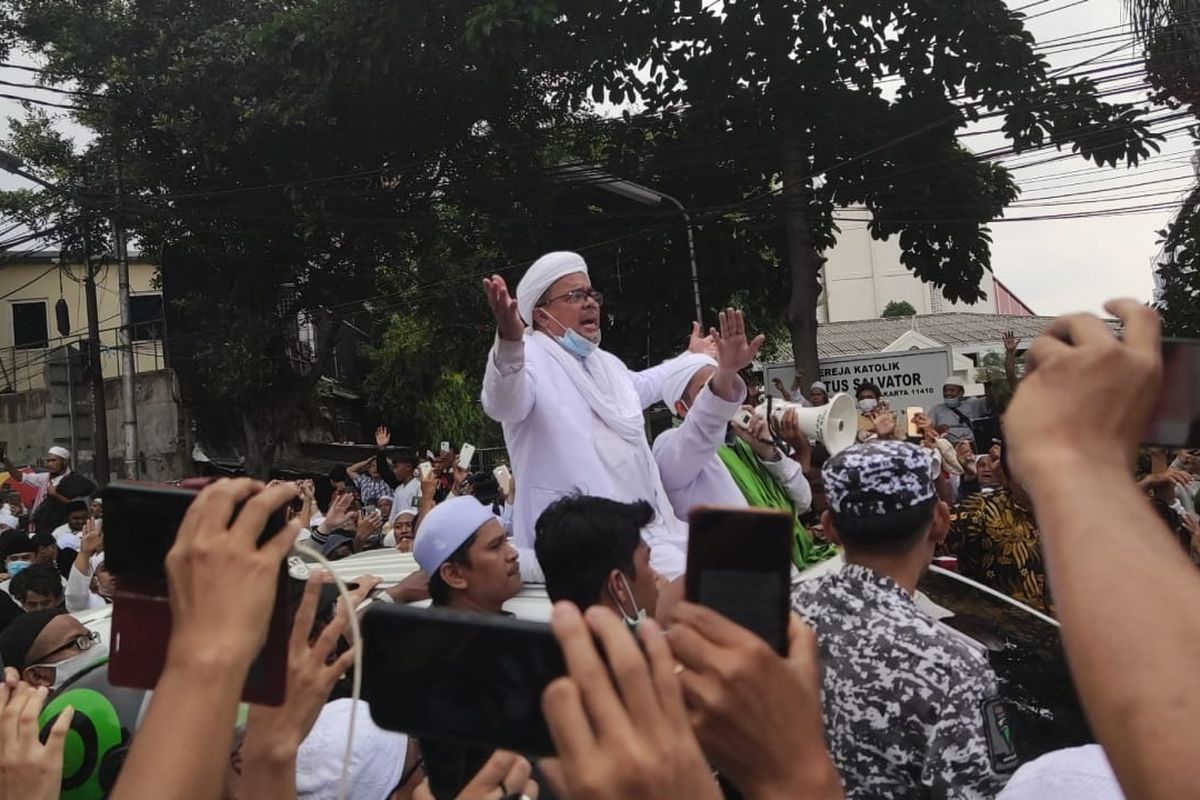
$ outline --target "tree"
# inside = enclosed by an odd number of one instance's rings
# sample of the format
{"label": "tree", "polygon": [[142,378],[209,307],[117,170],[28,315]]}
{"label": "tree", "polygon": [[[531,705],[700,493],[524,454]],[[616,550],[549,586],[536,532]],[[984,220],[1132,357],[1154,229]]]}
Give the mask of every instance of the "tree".
{"label": "tree", "polygon": [[[333,335],[316,354],[299,354],[295,337],[297,315],[319,317],[330,335],[344,319],[368,329],[374,314],[386,319],[396,297],[411,299],[444,277],[438,271],[450,258],[460,259],[457,314],[472,314],[460,298],[477,288],[471,271],[503,259],[505,248],[525,245],[525,232],[554,195],[545,188],[546,129],[570,116],[547,106],[547,88],[519,62],[471,46],[463,34],[475,5],[420,1],[397,6],[368,0],[222,3],[151,0],[134,5],[111,0],[81,6],[68,0],[10,3],[22,45],[45,58],[45,79],[77,84],[75,118],[97,135],[73,161],[100,173],[88,176],[110,209],[122,213],[146,252],[162,253],[165,283],[199,273],[174,310],[195,322],[187,336],[203,435],[246,448],[247,468],[265,475],[278,448],[293,440],[311,406]],[[122,164],[124,201],[116,208],[112,166]],[[497,233],[490,248],[468,252],[482,229]],[[500,177],[504,192],[479,191]]]}
{"label": "tree", "polygon": [[916,310],[908,301],[891,301],[886,305],[881,314],[881,318],[911,317],[916,315]]}
{"label": "tree", "polygon": [[[1159,99],[1174,107],[1187,106],[1195,116],[1200,117],[1200,0],[1127,0],[1135,30],[1145,45],[1147,73]],[[1162,294],[1158,305],[1167,334],[1184,337],[1200,337],[1200,183],[1185,198],[1176,217],[1160,235],[1162,259],[1156,268],[1161,282]]]}
{"label": "tree", "polygon": [[[973,301],[982,298],[980,281],[989,262],[989,226],[1019,194],[1011,176],[994,158],[1002,153],[970,153],[955,134],[973,121],[996,120],[1017,154],[1038,147],[1068,148],[1099,165],[1134,164],[1149,154],[1155,140],[1140,112],[1128,105],[1102,103],[1091,79],[1051,76],[1022,20],[1000,0],[966,2],[854,0],[831,5],[810,0],[761,0],[707,5],[696,13],[680,14],[669,0],[562,0],[550,22],[525,12],[523,4],[494,0],[492,23],[502,20],[507,41],[520,29],[539,42],[540,64],[565,76],[556,94],[565,103],[638,100],[645,111],[628,116],[635,135],[673,128],[684,148],[674,158],[678,183],[701,182],[712,175],[735,176],[743,191],[726,197],[702,219],[736,221],[744,230],[776,225],[779,258],[791,282],[787,316],[799,368],[816,375],[816,312],[823,252],[837,241],[837,209],[861,204],[871,214],[871,234],[880,240],[898,235],[905,265],[952,300]],[[569,69],[567,56],[585,64],[584,69]]]}

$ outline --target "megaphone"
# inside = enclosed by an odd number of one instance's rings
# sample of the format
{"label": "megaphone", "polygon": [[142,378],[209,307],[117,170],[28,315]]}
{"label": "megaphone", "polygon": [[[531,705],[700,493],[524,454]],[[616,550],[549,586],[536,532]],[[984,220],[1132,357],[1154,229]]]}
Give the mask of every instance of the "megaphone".
{"label": "megaphone", "polygon": [[[776,425],[781,424],[784,416],[788,411],[794,411],[802,431],[809,439],[821,442],[833,456],[856,442],[858,413],[856,403],[849,394],[839,393],[831,398],[828,404],[818,407],[808,407],[788,401],[772,400],[770,409],[772,419]],[[733,422],[744,428],[749,427],[749,412],[742,412]],[[761,419],[767,419],[768,407],[764,401],[755,411],[755,415]]]}

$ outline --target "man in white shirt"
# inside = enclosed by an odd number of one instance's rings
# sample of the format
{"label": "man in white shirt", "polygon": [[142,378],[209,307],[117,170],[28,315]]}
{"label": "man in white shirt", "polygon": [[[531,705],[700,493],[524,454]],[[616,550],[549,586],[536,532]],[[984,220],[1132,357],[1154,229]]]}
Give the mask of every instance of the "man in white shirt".
{"label": "man in white shirt", "polygon": [[52,532],[66,521],[65,506],[73,499],[93,495],[97,488],[95,484],[83,476],[70,471],[71,452],[64,447],[54,446],[48,449],[46,459],[47,473],[23,473],[14,466],[4,454],[0,457],[12,480],[37,487],[37,496],[30,510],[31,519],[38,530]]}
{"label": "man in white shirt", "polygon": [[705,354],[688,354],[676,360],[672,371],[664,382],[662,401],[683,423],[660,434],[654,442],[653,453],[676,517],[686,523],[691,509],[699,505],[746,506],[746,500],[717,454],[718,449],[724,444],[729,422],[739,410],[746,396],[746,386],[737,373],[753,361],[762,345],[764,336],[748,342],[742,312],[730,309],[720,314],[721,332],[716,341],[717,359]]}
{"label": "man in white shirt", "polygon": [[67,506],[67,522],[55,529],[52,534],[60,550],[70,549],[79,553],[82,533],[86,524],[90,518],[89,504],[86,500],[77,499],[71,501]]}
{"label": "man in white shirt", "polygon": [[536,261],[523,278],[513,299],[500,275],[483,281],[499,331],[488,357],[482,394],[483,409],[501,424],[517,481],[514,514],[514,540],[522,554],[522,574],[527,580],[538,577],[532,556],[535,522],[543,510],[556,500],[575,492],[627,502],[646,500],[656,509],[656,519],[645,531],[658,571],[670,580],[684,573],[687,530],[674,515],[646,437],[642,411],[660,398],[667,365],[633,373],[616,357],[599,348],[602,297],[592,288],[584,258],[574,253],[552,253]]}

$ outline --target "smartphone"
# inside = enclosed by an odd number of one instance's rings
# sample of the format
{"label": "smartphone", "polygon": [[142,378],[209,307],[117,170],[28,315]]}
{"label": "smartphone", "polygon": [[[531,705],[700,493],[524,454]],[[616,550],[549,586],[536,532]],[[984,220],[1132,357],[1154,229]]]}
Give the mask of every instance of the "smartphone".
{"label": "smartphone", "polygon": [[457,464],[460,469],[465,470],[469,470],[474,455],[476,451],[476,446],[465,442],[460,449]]}
{"label": "smartphone", "polygon": [[786,653],[790,592],[791,557],[794,532],[792,517],[784,512],[771,510],[700,507],[691,511],[685,586],[686,598],[690,601],[711,607],[738,624],[756,633],[781,654]]}
{"label": "smartphone", "polygon": [[[149,483],[116,481],[103,491],[106,566],[118,581],[113,600],[108,677],[112,685],[153,690],[163,670],[172,623],[165,567],[165,560],[188,508],[198,493],[196,489]],[[252,665],[241,697],[246,702],[277,706],[283,703],[286,689],[287,651],[291,619],[286,565],[281,562],[275,603],[265,644]],[[282,508],[269,518],[258,538],[259,546],[286,524]]]}
{"label": "smartphone", "polygon": [[755,415],[753,411],[744,408],[737,411],[732,421],[733,425],[743,430],[749,430],[752,421]]}
{"label": "smartphone", "polygon": [[450,444],[447,440],[440,443],[440,448],[439,453],[443,454],[450,452]]}
{"label": "smartphone", "polygon": [[1164,369],[1162,389],[1151,420],[1143,437],[1143,444],[1162,447],[1192,449],[1200,446],[1200,340],[1166,339],[1162,344],[1162,356]]}
{"label": "smartphone", "polygon": [[907,424],[907,437],[910,439],[922,439],[922,434],[918,429],[916,423],[916,416],[925,413],[923,407],[911,406],[906,408],[905,413]]}
{"label": "smartphone", "polygon": [[418,466],[418,474],[421,481],[426,480],[429,476],[433,469],[432,464],[428,461],[423,461]]}
{"label": "smartphone", "polygon": [[452,740],[514,751],[530,756],[554,755],[553,745],[541,709],[541,695],[548,684],[566,673],[562,652],[548,625],[513,618],[389,604],[374,604],[366,610],[361,622],[363,641],[363,699],[370,705],[372,720],[382,728],[423,738]]}
{"label": "smartphone", "polygon": [[512,485],[512,475],[508,466],[504,465],[499,465],[493,469],[493,476],[505,498],[511,502]]}

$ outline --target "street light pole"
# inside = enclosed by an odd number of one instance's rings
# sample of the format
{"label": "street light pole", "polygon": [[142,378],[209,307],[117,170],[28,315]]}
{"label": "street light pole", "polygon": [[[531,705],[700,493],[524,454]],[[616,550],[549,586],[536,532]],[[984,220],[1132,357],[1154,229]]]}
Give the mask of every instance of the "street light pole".
{"label": "street light pole", "polygon": [[123,222],[120,218],[122,194],[122,178],[119,160],[116,170],[116,210],[111,219],[117,262],[120,322],[118,345],[120,350],[124,457],[124,474],[126,479],[136,480],[140,478],[138,436],[134,381],[136,366],[133,350],[133,333],[130,306],[130,284],[127,240]]}
{"label": "street light pole", "polygon": [[674,206],[683,216],[685,223],[690,264],[693,297],[697,322],[703,327],[704,321],[693,229],[691,218],[686,208],[679,200],[662,192],[634,182],[617,178],[597,168],[584,166],[565,165],[558,168],[558,172],[567,181],[577,183],[586,183],[607,192],[646,206],[657,207],[665,203]]}

